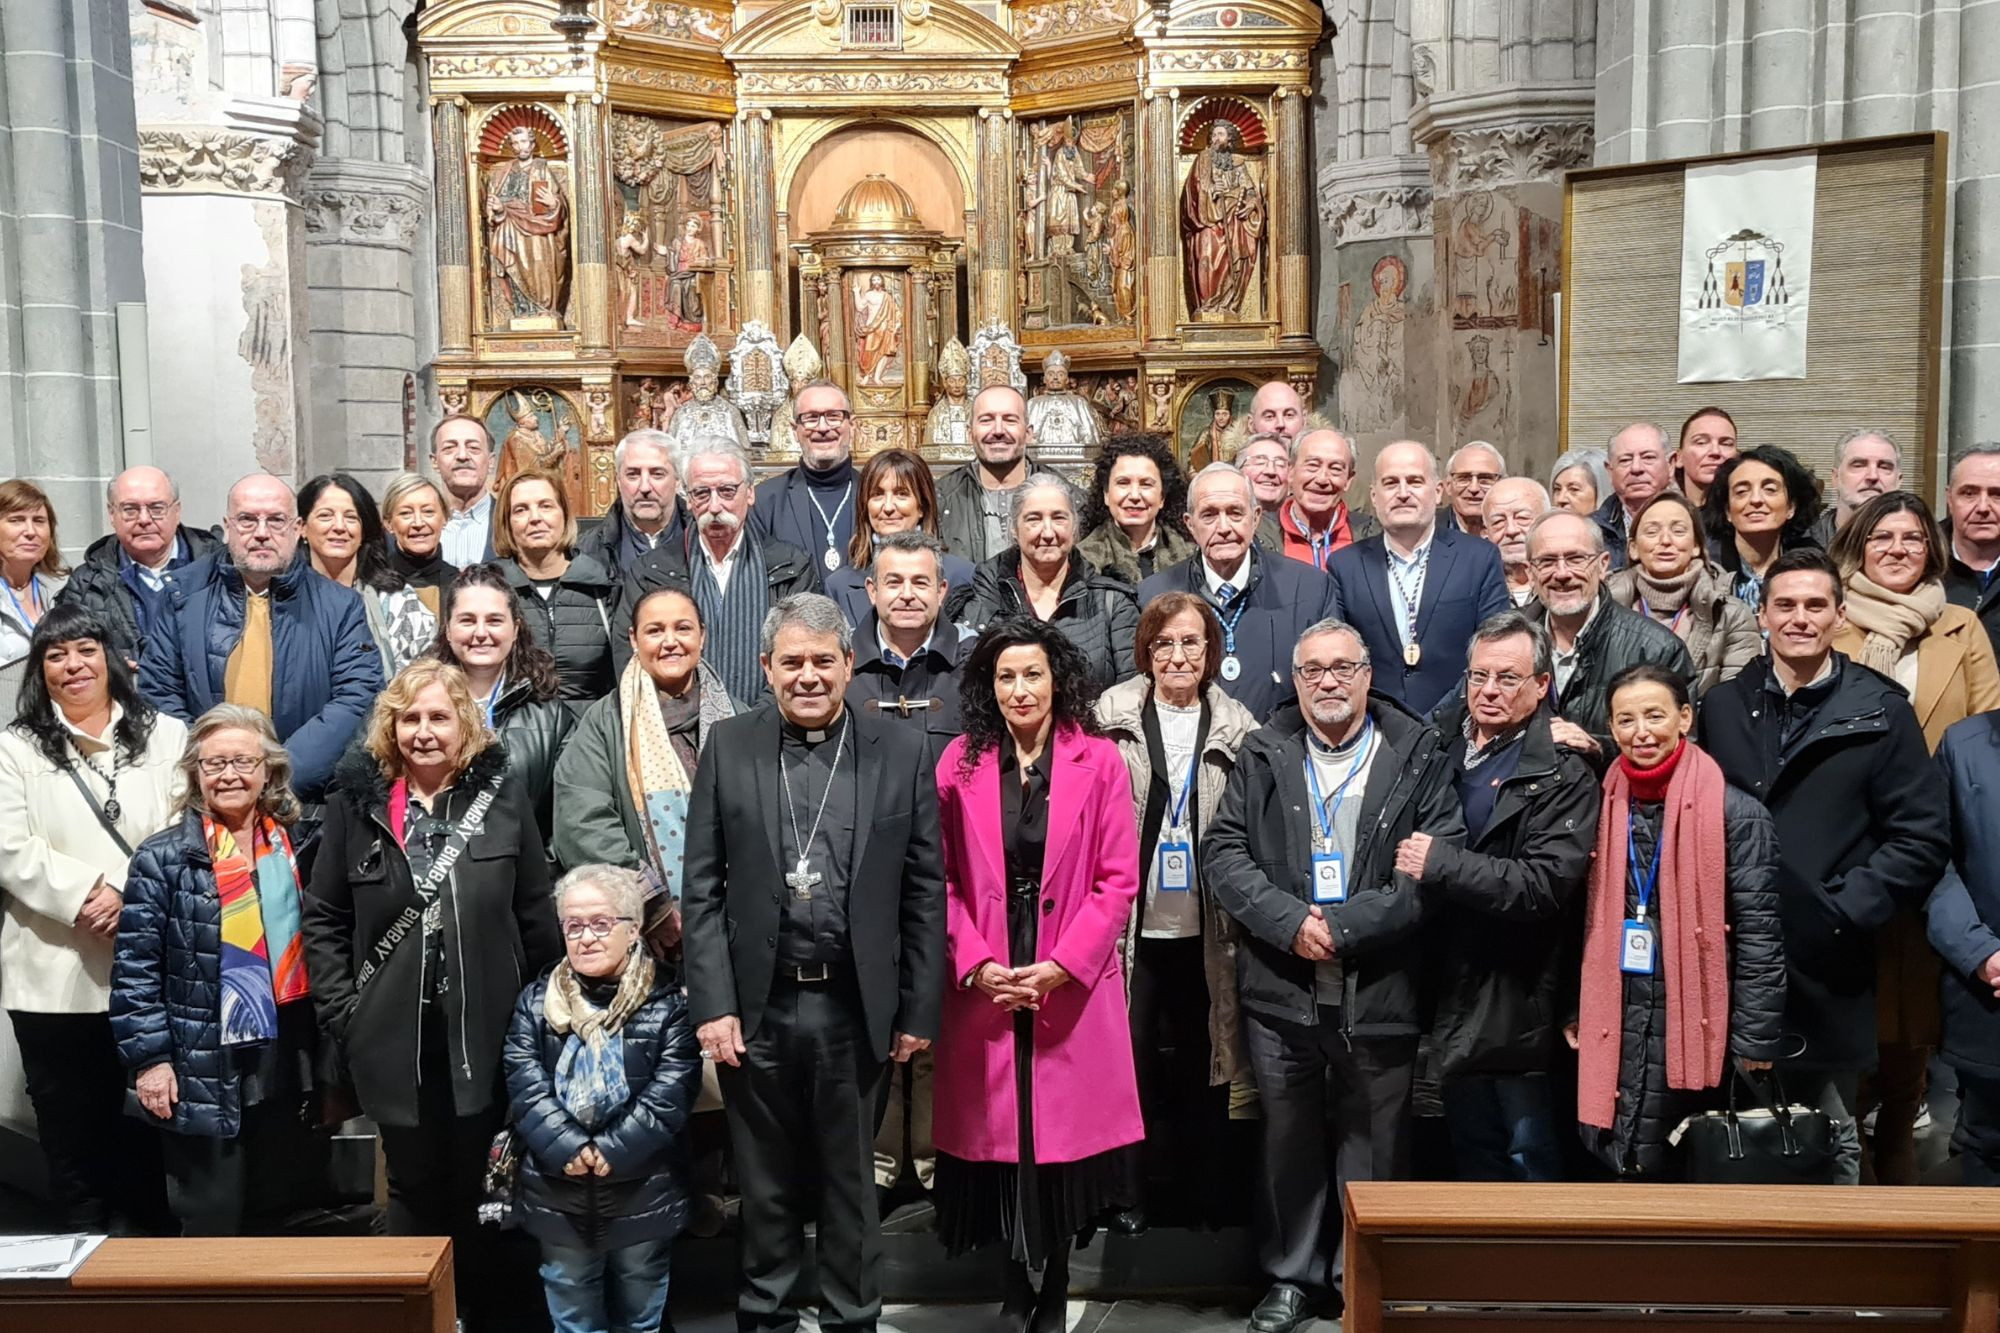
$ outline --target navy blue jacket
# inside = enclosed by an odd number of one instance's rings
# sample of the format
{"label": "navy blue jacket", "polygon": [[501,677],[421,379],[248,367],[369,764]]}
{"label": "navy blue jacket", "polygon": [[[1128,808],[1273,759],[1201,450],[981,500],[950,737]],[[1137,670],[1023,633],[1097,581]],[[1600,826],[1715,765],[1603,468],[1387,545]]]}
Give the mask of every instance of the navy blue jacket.
{"label": "navy blue jacket", "polygon": [[[650,996],[621,1027],[624,1072],[633,1095],[605,1125],[589,1132],[575,1120],[556,1094],[555,1071],[567,1038],[550,1030],[543,1008],[553,968],[525,988],[515,1006],[502,1057],[512,1123],[522,1139],[516,1215],[523,1229],[550,1244],[606,1250],[673,1237],[685,1226],[691,1206],[691,1159],[685,1130],[702,1080],[695,1031],[675,978],[665,969],[658,970]],[[567,1177],[562,1170],[586,1145],[594,1145],[611,1170],[608,1176]]]}
{"label": "navy blue jacket", "polygon": [[[361,596],[310,570],[303,547],[291,567],[272,581],[272,721],[293,762],[293,788],[303,801],[320,802],[337,763],[384,685],[380,653],[369,630]],[[162,711],[189,723],[223,700],[227,660],[242,638],[247,593],[226,549],[189,564],[172,579],[168,609],[146,641],[138,678],[142,694]]]}
{"label": "navy blue jacket", "polygon": [[233,1139],[241,1129],[238,1063],[221,1042],[221,914],[212,864],[199,814],[189,813],[178,823],[151,836],[137,848],[128,870],[112,971],[109,1018],[123,1065],[135,1074],[163,1062],[171,1065],[179,1087],[172,1118],[162,1126],[180,1134]]}
{"label": "navy blue jacket", "polygon": [[1512,606],[1497,548],[1490,543],[1438,525],[1434,535],[1418,607],[1417,625],[1420,660],[1414,668],[1405,664],[1403,639],[1390,592],[1390,572],[1384,536],[1378,535],[1345,547],[1329,558],[1327,572],[1334,584],[1342,616],[1361,633],[1373,664],[1373,689],[1426,716],[1459,685],[1472,634],[1482,621]]}
{"label": "navy blue jacket", "polygon": [[[749,519],[760,535],[783,542],[805,552],[827,574],[823,561],[827,548],[827,525],[815,508],[802,463],[759,483]],[[840,492],[820,499],[827,518],[833,518],[833,548],[844,567],[854,530],[856,510],[861,501],[858,491],[859,468],[850,463],[846,469],[851,488],[843,505]]]}
{"label": "navy blue jacket", "polygon": [[1976,978],[1979,968],[2000,949],[2000,824],[1994,821],[1991,794],[2000,787],[2000,712],[1988,712],[1960,721],[1947,729],[1935,759],[1948,787],[1952,858],[1927,905],[1929,940],[1946,964],[1940,986],[1943,1020],[1942,1057],[1953,1066],[1992,1078],[2000,1076],[2000,1003],[1991,986]]}
{"label": "navy blue jacket", "polygon": [[[1233,626],[1234,652],[1242,668],[1234,681],[1217,677],[1223,691],[1250,711],[1260,724],[1297,697],[1291,672],[1292,652],[1304,630],[1317,621],[1339,615],[1341,605],[1330,577],[1309,565],[1252,546],[1238,578],[1244,588],[1235,605],[1243,609]],[[1208,589],[1203,558],[1198,556],[1143,580],[1137,592],[1140,608],[1166,592],[1181,591],[1207,597]],[[1231,611],[1216,607],[1224,626],[1231,625]]]}

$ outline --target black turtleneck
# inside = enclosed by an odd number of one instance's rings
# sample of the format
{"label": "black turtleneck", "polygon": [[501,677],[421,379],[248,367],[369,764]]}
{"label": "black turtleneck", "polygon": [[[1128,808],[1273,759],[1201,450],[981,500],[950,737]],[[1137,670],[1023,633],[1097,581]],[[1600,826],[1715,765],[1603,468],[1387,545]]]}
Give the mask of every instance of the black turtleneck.
{"label": "black turtleneck", "polygon": [[842,492],[855,477],[855,469],[850,456],[841,458],[838,462],[823,470],[818,470],[807,464],[801,463],[800,472],[807,485],[813,489],[833,493]]}
{"label": "black turtleneck", "polygon": [[403,580],[406,586],[427,589],[441,588],[458,572],[442,558],[442,543],[429,557],[418,557],[392,542],[389,548],[389,565]]}

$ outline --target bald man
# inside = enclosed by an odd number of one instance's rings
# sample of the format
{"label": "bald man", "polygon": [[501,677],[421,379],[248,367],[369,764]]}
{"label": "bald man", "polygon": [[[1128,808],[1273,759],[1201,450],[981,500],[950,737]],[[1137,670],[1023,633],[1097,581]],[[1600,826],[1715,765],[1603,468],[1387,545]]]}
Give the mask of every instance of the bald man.
{"label": "bald man", "polygon": [[111,533],[90,546],[56,603],[78,605],[100,616],[111,632],[111,647],[134,665],[140,660],[147,632],[164,608],[168,575],[219,548],[221,543],[205,532],[181,525],[180,497],[175,482],[159,468],[144,466],[127,469],[107,484],[106,511]]}
{"label": "bald man", "polygon": [[304,802],[321,801],[335,765],[384,685],[381,661],[359,594],[314,572],[301,549],[296,497],[286,482],[268,474],[252,474],[230,489],[224,526],[226,547],[186,566],[169,580],[165,611],[147,637],[140,665],[140,691],[159,709],[189,723],[222,701],[239,704],[267,714],[293,762],[292,787]]}
{"label": "bald man", "polygon": [[1511,601],[1518,608],[1534,600],[1535,593],[1527,561],[1527,535],[1535,520],[1553,507],[1549,493],[1539,482],[1527,477],[1507,477],[1494,484],[1487,492],[1482,505],[1482,536],[1495,546],[1500,555]]}
{"label": "bald man", "polygon": [[1363,636],[1373,663],[1373,689],[1425,716],[1460,683],[1473,631],[1489,617],[1511,606],[1500,557],[1492,544],[1445,527],[1436,520],[1441,491],[1436,458],[1424,444],[1406,439],[1386,446],[1373,460],[1372,507],[1383,532],[1335,552],[1327,566],[1344,617]]}
{"label": "bald man", "polygon": [[1289,444],[1306,424],[1306,411],[1300,395],[1287,381],[1271,381],[1260,386],[1253,397],[1248,429],[1252,433],[1269,433],[1277,435]]}

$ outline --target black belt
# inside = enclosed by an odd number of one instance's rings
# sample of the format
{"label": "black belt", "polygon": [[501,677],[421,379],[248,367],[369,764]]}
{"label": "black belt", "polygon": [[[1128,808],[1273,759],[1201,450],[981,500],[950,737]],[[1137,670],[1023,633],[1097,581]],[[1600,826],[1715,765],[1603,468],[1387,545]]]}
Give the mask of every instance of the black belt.
{"label": "black belt", "polygon": [[823,962],[800,964],[784,963],[777,964],[776,975],[777,979],[798,984],[826,984],[838,980],[843,973],[836,971],[836,964]]}

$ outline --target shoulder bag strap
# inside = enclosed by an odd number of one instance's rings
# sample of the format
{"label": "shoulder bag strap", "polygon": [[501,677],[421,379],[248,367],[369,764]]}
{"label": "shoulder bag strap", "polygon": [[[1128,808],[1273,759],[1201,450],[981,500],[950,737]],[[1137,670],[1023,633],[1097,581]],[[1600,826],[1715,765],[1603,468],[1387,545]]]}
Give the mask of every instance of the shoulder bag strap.
{"label": "shoulder bag strap", "polygon": [[429,897],[442,884],[464,852],[471,837],[483,828],[484,817],[496,799],[504,774],[498,775],[477,793],[452,830],[447,841],[422,881],[415,886],[418,901],[405,907],[374,942],[354,975],[356,993],[364,988],[401,942],[423,919]]}
{"label": "shoulder bag strap", "polygon": [[99,823],[125,856],[129,858],[134,855],[134,850],[109,817],[99,800],[82,778],[74,764],[64,764],[64,770],[85,800]]}

